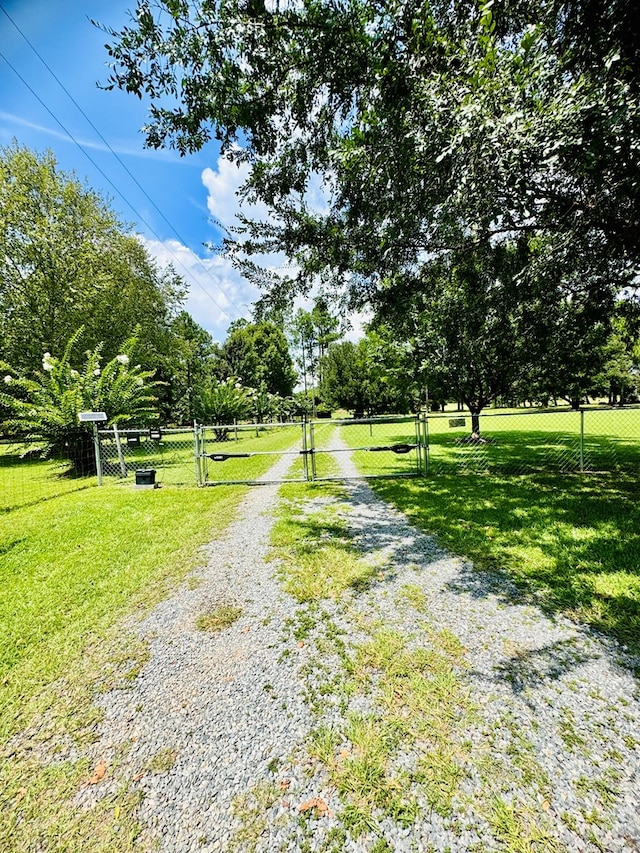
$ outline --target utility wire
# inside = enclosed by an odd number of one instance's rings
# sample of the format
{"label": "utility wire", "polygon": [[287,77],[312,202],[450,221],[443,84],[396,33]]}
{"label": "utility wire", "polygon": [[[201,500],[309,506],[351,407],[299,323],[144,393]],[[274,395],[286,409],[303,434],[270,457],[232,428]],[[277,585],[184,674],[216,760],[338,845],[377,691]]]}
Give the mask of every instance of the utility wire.
{"label": "utility wire", "polygon": [[[136,209],[123,193],[115,185],[75,137],[56,116],[38,94],[18,71],[4,54],[0,50],[0,56],[14,73],[60,127],[67,136],[79,149],[117,194],[156,238],[162,244],[162,240],[153,227]],[[149,196],[76,102],[46,63],[5,9],[0,4],[0,9],[6,16],[52,75],[56,81],[70,98],[125,170],[182,243],[187,247],[187,242],[182,238]],[[231,320],[230,315],[195,277],[193,280],[224,316]],[[179,258],[166,246],[168,252],[189,277],[190,273]],[[211,279],[227,300],[228,297],[219,284]]]}
{"label": "utility wire", "polygon": [[[182,244],[188,247],[188,241],[183,237],[175,226],[166,216],[149,195],[120,157],[73,96],[58,77],[23,31],[0,3],[0,9],[9,20],[42,64],[71,101],[82,115],[90,126],[145,197]],[[230,299],[218,282],[211,277],[212,282],[226,299]],[[235,307],[240,308],[233,301],[229,300]]]}

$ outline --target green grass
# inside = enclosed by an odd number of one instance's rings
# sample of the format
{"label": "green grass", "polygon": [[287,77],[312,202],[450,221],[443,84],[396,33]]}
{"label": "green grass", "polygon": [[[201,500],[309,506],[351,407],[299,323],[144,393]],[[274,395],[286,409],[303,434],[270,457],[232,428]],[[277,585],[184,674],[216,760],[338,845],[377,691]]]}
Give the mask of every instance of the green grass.
{"label": "green grass", "polygon": [[[96,476],[78,478],[69,476],[69,464],[64,460],[44,460],[20,458],[27,446],[16,443],[0,442],[0,511],[35,505],[45,499],[96,486]],[[288,451],[297,443],[295,452],[301,448],[301,426],[274,426],[259,430],[258,437],[254,429],[246,426],[239,428],[237,442],[232,431],[227,442],[215,442],[213,431],[207,430],[206,453],[248,453],[267,451],[273,455],[228,460],[222,463],[206,460],[210,481],[252,480],[263,475],[278,458],[277,451]],[[125,482],[135,484],[135,469],[150,468],[156,469],[156,482],[161,485],[196,485],[193,432],[189,430],[164,431],[161,441],[151,441],[145,431],[140,432],[140,447],[129,447],[126,443],[126,434],[121,434],[121,446],[128,473]],[[121,478],[121,471],[115,439],[109,431],[101,437],[101,453],[105,484]],[[290,473],[290,479],[303,479],[301,465]]]}
{"label": "green grass", "polygon": [[[423,479],[371,482],[380,497],[398,506],[422,529],[437,536],[444,547],[473,561],[478,568],[504,571],[549,612],[563,612],[617,638],[637,653],[640,646],[640,410],[587,410],[584,414],[584,458],[586,473],[578,473],[580,454],[580,413],[565,409],[553,412],[488,412],[481,419],[482,434],[496,440],[483,446],[459,445],[455,441],[468,433],[471,424],[467,413],[465,428],[449,428],[449,419],[459,417],[457,412],[429,416],[429,477]],[[380,443],[402,440],[396,424],[375,424],[375,436]],[[355,452],[355,462],[363,474],[378,473],[370,454]],[[342,434],[351,446],[359,445],[356,434],[343,427]]]}
{"label": "green grass", "polygon": [[144,663],[148,653],[144,643],[122,630],[120,622],[126,614],[143,611],[165,596],[185,574],[199,563],[199,547],[219,535],[233,517],[241,490],[236,487],[223,490],[169,487],[152,491],[134,491],[128,483],[112,484],[71,494],[0,515],[0,824],[0,849],[16,853],[37,849],[67,853],[133,849],[138,831],[134,814],[139,795],[132,781],[124,779],[116,794],[105,797],[96,808],[85,810],[72,806],[71,797],[92,775],[85,761],[65,758],[70,743],[91,740],[100,713],[92,701],[97,689],[126,688]]}
{"label": "green grass", "polygon": [[21,456],[28,447],[20,443],[0,441],[0,512],[12,510],[21,506],[33,505],[43,500],[94,486],[97,482],[95,477],[76,478],[69,475],[69,464],[64,460],[35,460]]}
{"label": "green grass", "polygon": [[242,608],[236,605],[228,603],[222,603],[201,614],[196,621],[196,627],[200,630],[207,633],[215,633],[223,630],[229,627],[233,624],[241,617],[243,612]]}
{"label": "green grass", "polygon": [[[378,567],[364,561],[353,547],[347,525],[339,516],[341,505],[337,500],[343,492],[337,487],[332,487],[333,502],[327,502],[329,487],[308,484],[282,486],[283,500],[277,511],[277,517],[271,532],[271,558],[280,561],[279,573],[284,589],[302,603],[316,602],[326,598],[338,599],[348,590],[358,592],[367,588],[379,571]],[[318,508],[309,509],[305,500],[315,493],[325,499]]]}
{"label": "green grass", "polygon": [[400,482],[376,481],[371,484],[380,497],[401,509],[422,529],[437,536],[444,548],[471,559],[477,568],[502,571],[517,582],[525,593],[531,593],[547,612],[563,612],[617,638],[636,652],[640,650],[640,483],[635,475],[543,474],[504,476],[487,474],[445,475]]}
{"label": "green grass", "polygon": [[[470,434],[471,423],[468,413],[430,414],[428,420],[428,473],[510,473],[588,471],[619,471],[637,473],[640,469],[640,409],[585,410],[583,422],[580,413],[564,408],[550,411],[524,410],[487,410],[481,417],[482,436],[491,440],[485,444],[469,444],[461,441]],[[341,428],[341,435],[351,447],[414,442],[411,423],[392,423],[379,422],[372,425],[346,425]],[[391,453],[376,453],[357,451],[354,457],[361,471],[369,475],[385,473],[411,473],[415,468],[415,454],[394,457]],[[464,427],[449,427],[450,420],[464,418]],[[581,434],[582,424],[584,428],[584,441],[581,449]]]}

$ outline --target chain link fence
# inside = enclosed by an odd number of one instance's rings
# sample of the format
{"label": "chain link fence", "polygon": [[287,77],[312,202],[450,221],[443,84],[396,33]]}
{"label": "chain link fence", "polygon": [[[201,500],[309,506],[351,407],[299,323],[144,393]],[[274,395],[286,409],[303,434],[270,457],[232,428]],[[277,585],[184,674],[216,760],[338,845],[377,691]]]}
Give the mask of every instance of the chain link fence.
{"label": "chain link fence", "polygon": [[187,427],[175,429],[152,427],[153,428],[119,430],[117,428],[98,430],[99,439],[101,474],[106,477],[135,478],[135,471],[150,470],[155,471],[155,482],[159,484],[193,485],[197,482],[196,451],[194,427]]}
{"label": "chain link fence", "polygon": [[425,418],[426,474],[478,472],[517,474],[540,472],[608,472],[625,471],[631,474],[640,474],[640,407],[614,409],[553,410],[549,411],[523,410],[504,412],[485,411],[480,416],[480,441],[471,438],[471,420],[469,414],[430,414]]}
{"label": "chain link fence", "polygon": [[[312,421],[304,427],[301,423],[194,427],[175,429],[106,429],[98,431],[102,476],[135,480],[135,471],[154,469],[157,484],[198,485],[231,482],[264,482],[264,476],[277,459],[291,457],[292,464],[284,478],[294,480],[343,478],[347,461],[353,465],[350,476],[403,476],[476,473],[508,474],[598,472],[622,472],[633,477],[640,474],[640,407],[545,410],[522,409],[506,411],[485,410],[480,417],[481,441],[471,439],[471,419],[468,413],[449,412],[424,414],[421,418],[403,417]],[[71,465],[63,455],[47,459],[40,458],[38,444],[5,437],[0,440],[0,511],[6,511],[95,485],[97,477],[72,477]]]}
{"label": "chain link fence", "polygon": [[[41,459],[41,443],[6,437],[0,440],[0,511],[7,511],[36,504],[41,501],[96,485],[96,477],[74,477],[70,460],[62,453],[52,455],[45,459]],[[93,454],[93,448],[89,451]]]}

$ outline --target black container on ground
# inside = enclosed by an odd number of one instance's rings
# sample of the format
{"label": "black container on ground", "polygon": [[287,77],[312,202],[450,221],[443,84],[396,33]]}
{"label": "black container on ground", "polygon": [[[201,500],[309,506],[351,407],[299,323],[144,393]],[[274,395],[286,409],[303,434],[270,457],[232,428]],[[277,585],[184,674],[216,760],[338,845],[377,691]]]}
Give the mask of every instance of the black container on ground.
{"label": "black container on ground", "polygon": [[155,481],[156,469],[137,469],[135,473],[136,486],[155,486]]}

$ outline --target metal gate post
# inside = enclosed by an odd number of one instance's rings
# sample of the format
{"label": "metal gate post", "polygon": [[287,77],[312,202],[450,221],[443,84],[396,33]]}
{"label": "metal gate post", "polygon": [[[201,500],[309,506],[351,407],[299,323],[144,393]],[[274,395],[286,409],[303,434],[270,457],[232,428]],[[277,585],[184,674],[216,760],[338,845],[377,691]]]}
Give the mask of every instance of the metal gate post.
{"label": "metal gate post", "polygon": [[200,447],[197,422],[194,420],[193,426],[194,444],[194,451],[195,467],[196,481],[198,486],[202,486],[202,473],[201,466]]}
{"label": "metal gate post", "polygon": [[422,450],[420,436],[420,416],[419,414],[415,416],[414,424],[416,444],[416,459],[417,473],[418,475],[422,473]]}
{"label": "metal gate post", "polygon": [[307,427],[306,418],[303,414],[301,426],[302,432],[302,449],[303,465],[304,477],[307,482],[310,478],[309,473],[307,454]]}
{"label": "metal gate post", "polygon": [[429,413],[425,412],[422,421],[422,426],[424,446],[425,459],[424,464],[424,469],[425,477],[429,472],[429,439],[428,418],[428,414]]}
{"label": "metal gate post", "polygon": [[315,447],[314,424],[312,420],[309,425],[310,427],[310,441],[309,452],[311,456],[311,466],[312,474],[311,479],[315,480],[317,475],[315,455]]}
{"label": "metal gate post", "polygon": [[580,411],[580,472],[583,473],[584,471],[584,411],[582,408]]}

